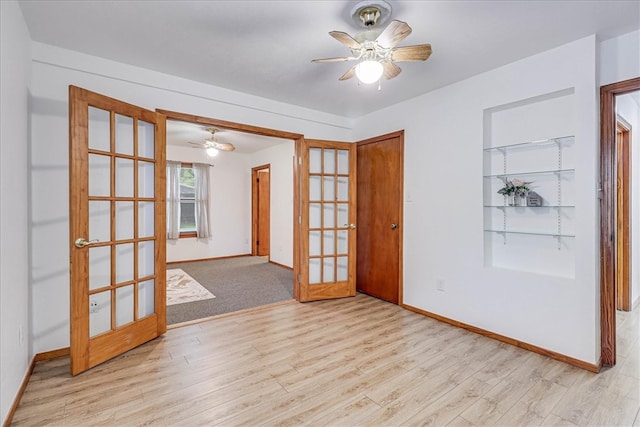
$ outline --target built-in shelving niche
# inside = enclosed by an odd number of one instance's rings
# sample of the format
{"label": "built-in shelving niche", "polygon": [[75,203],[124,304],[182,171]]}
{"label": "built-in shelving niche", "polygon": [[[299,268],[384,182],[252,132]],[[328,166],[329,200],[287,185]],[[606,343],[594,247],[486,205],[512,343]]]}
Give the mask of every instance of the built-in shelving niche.
{"label": "built-in shelving niche", "polygon": [[[580,143],[575,138],[573,114],[574,90],[567,90],[484,110],[483,178],[484,258],[486,267],[507,269],[553,276],[573,278],[575,274],[575,244],[576,238],[575,221],[577,210],[575,198],[575,152]],[[509,206],[506,197],[496,192],[504,185],[504,178],[533,182],[529,186],[544,199],[542,206]]]}

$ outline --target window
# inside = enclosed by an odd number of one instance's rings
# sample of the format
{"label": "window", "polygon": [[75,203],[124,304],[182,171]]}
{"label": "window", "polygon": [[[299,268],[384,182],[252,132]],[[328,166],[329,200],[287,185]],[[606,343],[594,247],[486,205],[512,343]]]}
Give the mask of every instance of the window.
{"label": "window", "polygon": [[180,230],[181,234],[185,232],[196,232],[195,207],[195,174],[191,164],[185,164],[183,163],[180,170]]}
{"label": "window", "polygon": [[211,237],[211,232],[209,216],[209,178],[209,165],[197,163],[184,163],[177,161],[167,160],[167,239],[173,240],[183,237],[196,237],[205,239]]}
{"label": "window", "polygon": [[180,171],[180,237],[196,237],[196,232],[195,198],[195,172],[191,163],[182,163]]}

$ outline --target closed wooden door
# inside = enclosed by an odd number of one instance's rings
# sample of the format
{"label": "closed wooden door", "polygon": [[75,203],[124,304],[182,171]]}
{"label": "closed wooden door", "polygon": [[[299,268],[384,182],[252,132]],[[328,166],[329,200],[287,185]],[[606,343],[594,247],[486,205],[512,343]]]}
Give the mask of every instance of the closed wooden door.
{"label": "closed wooden door", "polygon": [[300,267],[298,271],[299,294],[297,298],[301,301],[308,301],[355,296],[356,218],[356,175],[355,144],[341,142],[314,140],[305,140],[302,144],[300,167],[300,176],[301,214],[299,218],[301,241]]}
{"label": "closed wooden door", "polygon": [[403,211],[402,207],[403,195],[403,131],[359,142],[357,146],[357,219],[358,226],[357,245],[357,266],[356,279],[358,291],[395,303],[401,303]]}
{"label": "closed wooden door", "polygon": [[71,374],[75,375],[160,335],[166,331],[165,212],[164,143],[165,119],[162,115],[76,87],[70,87],[70,289],[71,319],[70,352]]}
{"label": "closed wooden door", "polygon": [[258,227],[257,240],[256,244],[258,249],[257,251],[258,256],[268,256],[270,253],[270,170],[268,169],[258,170],[257,178],[258,184]]}

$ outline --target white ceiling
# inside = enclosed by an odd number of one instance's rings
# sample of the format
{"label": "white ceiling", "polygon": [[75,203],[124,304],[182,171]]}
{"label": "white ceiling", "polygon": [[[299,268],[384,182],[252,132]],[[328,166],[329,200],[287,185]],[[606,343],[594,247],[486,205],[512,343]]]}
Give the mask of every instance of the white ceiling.
{"label": "white ceiling", "polygon": [[382,91],[377,91],[376,85],[358,86],[355,78],[341,83],[338,79],[351,65],[346,63],[312,64],[311,59],[348,55],[348,49],[326,34],[333,29],[353,35],[360,30],[351,19],[350,12],[357,1],[160,1],[148,0],[134,1],[20,0],[20,4],[33,40],[250,94],[348,117],[357,117],[511,62],[592,34],[597,34],[601,40],[640,28],[640,1],[585,1],[505,1],[392,1],[392,19],[407,21],[414,32],[399,45],[430,43],[434,53],[427,62],[399,63],[403,71],[396,79],[382,82]]}
{"label": "white ceiling", "polygon": [[[292,140],[269,137],[235,131],[227,129],[217,128],[215,135],[215,140],[224,143],[232,143],[236,148],[233,153],[240,153],[244,154],[253,153],[273,146],[283,142],[292,142]],[[167,120],[166,131],[166,141],[168,145],[191,147],[195,149],[202,149],[199,147],[188,142],[202,143],[206,139],[212,137],[208,126],[172,120]]]}

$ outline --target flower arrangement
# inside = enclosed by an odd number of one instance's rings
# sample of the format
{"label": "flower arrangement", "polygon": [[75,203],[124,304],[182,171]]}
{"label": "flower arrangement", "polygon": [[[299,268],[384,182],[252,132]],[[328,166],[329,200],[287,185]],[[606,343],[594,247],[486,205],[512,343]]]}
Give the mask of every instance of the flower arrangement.
{"label": "flower arrangement", "polygon": [[533,182],[527,182],[517,179],[511,180],[507,178],[502,178],[505,185],[497,191],[497,193],[505,196],[514,195],[521,197],[526,197],[527,193],[530,189],[530,184]]}

